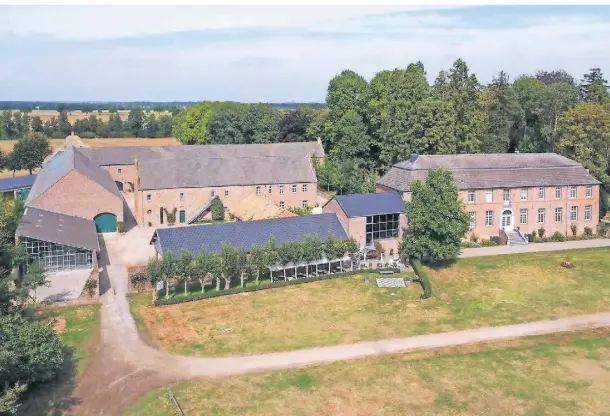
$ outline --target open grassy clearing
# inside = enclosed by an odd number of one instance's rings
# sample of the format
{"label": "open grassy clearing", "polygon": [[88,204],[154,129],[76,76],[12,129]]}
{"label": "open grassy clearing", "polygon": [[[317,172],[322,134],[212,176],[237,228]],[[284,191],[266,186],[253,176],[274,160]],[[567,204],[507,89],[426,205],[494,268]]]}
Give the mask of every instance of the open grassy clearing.
{"label": "open grassy clearing", "polygon": [[[367,359],[281,371],[180,384],[170,386],[186,415],[397,415],[597,415],[608,414],[607,399],[610,394],[610,331],[606,330],[561,334],[481,345],[472,345],[451,349]],[[126,413],[132,416],[150,416],[174,414],[164,389],[148,394]]]}
{"label": "open grassy clearing", "polygon": [[[164,307],[151,307],[151,294],[138,294],[130,297],[131,310],[144,336],[161,347],[176,353],[209,356],[261,353],[408,336],[488,326],[503,325],[606,311],[610,300],[608,273],[610,269],[610,248],[464,259],[447,268],[429,271],[434,291],[433,297],[426,301],[418,300],[422,289],[416,284],[407,289],[378,289],[372,277],[370,285],[364,285],[361,275],[277,289],[217,298]],[[559,265],[568,255],[577,267],[566,269]]]}
{"label": "open grassy clearing", "polygon": [[57,380],[52,383],[47,383],[33,390],[25,397],[23,405],[19,409],[19,415],[61,415],[70,405],[72,401],[71,397],[78,379],[85,371],[96,349],[99,338],[100,310],[100,305],[85,305],[72,307],[39,307],[34,311],[44,323],[51,324],[66,347],[66,356],[63,369]]}

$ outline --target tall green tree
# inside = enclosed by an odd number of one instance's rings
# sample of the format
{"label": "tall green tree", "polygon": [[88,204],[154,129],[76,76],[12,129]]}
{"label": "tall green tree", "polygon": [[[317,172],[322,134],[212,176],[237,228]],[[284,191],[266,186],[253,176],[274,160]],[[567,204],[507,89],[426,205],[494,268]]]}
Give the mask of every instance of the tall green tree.
{"label": "tall green tree", "polygon": [[143,111],[141,107],[137,107],[130,110],[128,116],[126,128],[130,133],[131,137],[141,137],[144,130],[145,122],[145,116]]}
{"label": "tall green tree", "polygon": [[415,181],[411,184],[412,196],[411,201],[406,203],[406,209],[409,213],[408,220],[408,230],[401,245],[401,251],[405,257],[418,259],[432,262],[456,258],[460,251],[460,244],[469,227],[469,217],[465,211],[452,175],[450,171],[441,168],[430,170],[425,181]]}
{"label": "tall green tree", "polygon": [[326,101],[330,114],[331,121],[338,120],[349,110],[354,111],[362,117],[365,113],[368,84],[362,76],[351,70],[344,70],[330,81],[327,92]]}
{"label": "tall green tree", "polygon": [[399,153],[397,160],[406,160],[411,153],[432,154],[453,154],[457,153],[459,147],[456,135],[456,126],[455,113],[450,103],[445,101],[429,98],[418,103],[412,116],[411,141],[410,145]]}
{"label": "tall green tree", "polygon": [[34,168],[40,168],[44,160],[47,156],[51,154],[51,147],[48,139],[40,133],[35,133],[31,132],[26,134],[23,138],[17,141],[14,146],[11,156],[11,162],[15,168],[17,166],[21,169],[27,169],[31,175]]}
{"label": "tall green tree", "polygon": [[576,87],[576,83],[574,77],[562,69],[557,69],[559,70],[545,71],[541,70],[536,73],[535,78],[539,80],[548,85],[555,83],[563,83],[571,85]]}
{"label": "tall green tree", "polygon": [[216,106],[211,102],[202,102],[182,110],[174,117],[173,135],[183,144],[205,144],[210,142],[210,136],[208,127],[211,117],[215,114]]}
{"label": "tall green tree", "polygon": [[601,103],[606,103],[610,101],[610,95],[608,89],[609,87],[607,82],[604,78],[600,68],[592,68],[588,73],[584,75],[580,85],[580,91],[581,99],[586,102]]}
{"label": "tall green tree", "polygon": [[278,130],[277,139],[278,142],[296,142],[308,140],[307,135],[307,130],[309,127],[315,116],[315,112],[311,107],[305,106],[299,106],[294,110],[288,110],[280,119],[277,126]]}
{"label": "tall green tree", "polygon": [[492,83],[481,93],[479,97],[481,104],[487,115],[487,134],[481,145],[481,151],[485,153],[505,153],[510,149],[511,141],[511,133],[515,128],[519,118],[520,113],[520,109],[516,94],[509,81],[507,74],[500,70],[497,76],[493,78]]}
{"label": "tall green tree", "polygon": [[281,116],[278,110],[267,104],[251,104],[246,107],[243,124],[244,126],[244,137],[246,143],[272,143],[276,141],[278,134],[278,124]]}
{"label": "tall green tree", "polygon": [[68,118],[68,111],[64,109],[60,111],[57,128],[58,128],[58,132],[64,137],[70,135],[72,131],[72,125],[69,123]]}
{"label": "tall green tree", "polygon": [[215,144],[245,144],[246,142],[244,131],[245,114],[242,106],[238,105],[229,105],[218,108],[209,121],[208,126],[209,142]]}
{"label": "tall green tree", "polygon": [[371,140],[367,133],[367,128],[361,116],[355,110],[347,110],[344,114],[334,125],[332,143],[330,154],[337,158],[345,158],[354,161],[360,166],[365,167],[370,166],[370,158],[369,160]]}
{"label": "tall green tree", "polygon": [[116,110],[110,112],[108,121],[108,125],[109,137],[113,137],[117,138],[122,136],[124,129],[123,124],[124,124],[119,114]]}

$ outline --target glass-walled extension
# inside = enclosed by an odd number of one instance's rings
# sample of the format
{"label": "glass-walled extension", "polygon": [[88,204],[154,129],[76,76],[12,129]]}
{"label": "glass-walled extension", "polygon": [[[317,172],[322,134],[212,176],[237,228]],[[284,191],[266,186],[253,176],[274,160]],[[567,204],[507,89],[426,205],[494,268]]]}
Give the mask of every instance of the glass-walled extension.
{"label": "glass-walled extension", "polygon": [[84,249],[66,245],[43,241],[26,237],[21,237],[20,241],[25,246],[28,256],[43,266],[49,272],[57,272],[67,270],[84,269],[92,267],[92,251]]}

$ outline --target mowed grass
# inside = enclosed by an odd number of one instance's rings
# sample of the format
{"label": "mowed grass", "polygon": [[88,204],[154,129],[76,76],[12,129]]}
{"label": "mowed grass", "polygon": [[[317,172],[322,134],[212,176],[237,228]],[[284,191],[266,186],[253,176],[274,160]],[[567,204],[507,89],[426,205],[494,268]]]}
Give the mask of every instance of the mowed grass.
{"label": "mowed grass", "polygon": [[[407,289],[378,289],[372,276],[370,285],[363,284],[363,276],[342,277],[332,280],[162,307],[151,307],[151,294],[138,294],[130,298],[132,312],[144,336],[157,345],[175,353],[208,356],[253,354],[399,337],[480,327],[512,324],[589,313],[607,311],[610,303],[610,287],[608,283],[610,266],[610,248],[464,259],[445,269],[429,270],[434,293],[432,299],[420,301],[421,288],[415,284]],[[563,268],[559,264],[568,256],[576,267],[572,269]]]}
{"label": "mowed grass", "polygon": [[[608,398],[610,394],[610,333],[607,329],[577,333],[569,333],[482,345],[470,345],[457,348],[358,360],[296,369],[179,384],[168,386],[175,395],[184,413],[190,416],[219,415],[303,415],[363,416],[374,415],[592,415],[609,415]],[[175,414],[168,399],[167,388],[148,394],[127,411],[129,416],[151,416]]]}
{"label": "mowed grass", "polygon": [[22,405],[19,409],[19,415],[61,415],[72,403],[71,397],[78,379],[85,371],[98,345],[99,338],[100,312],[100,305],[85,305],[70,307],[37,307],[34,311],[40,320],[47,324],[51,324],[66,348],[65,359],[63,369],[56,380],[33,388],[25,397]]}

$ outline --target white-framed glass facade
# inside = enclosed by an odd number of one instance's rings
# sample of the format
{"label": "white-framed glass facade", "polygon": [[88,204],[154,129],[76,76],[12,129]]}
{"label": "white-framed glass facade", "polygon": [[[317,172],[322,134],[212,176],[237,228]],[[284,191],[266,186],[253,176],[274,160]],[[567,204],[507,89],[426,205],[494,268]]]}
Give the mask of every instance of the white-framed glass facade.
{"label": "white-framed glass facade", "polygon": [[92,267],[92,251],[76,247],[53,243],[26,237],[21,237],[20,242],[25,247],[28,257],[42,266],[48,272],[55,272],[67,270],[86,269]]}

